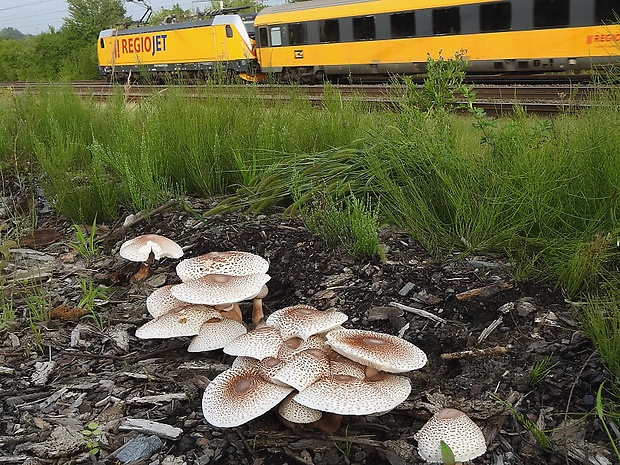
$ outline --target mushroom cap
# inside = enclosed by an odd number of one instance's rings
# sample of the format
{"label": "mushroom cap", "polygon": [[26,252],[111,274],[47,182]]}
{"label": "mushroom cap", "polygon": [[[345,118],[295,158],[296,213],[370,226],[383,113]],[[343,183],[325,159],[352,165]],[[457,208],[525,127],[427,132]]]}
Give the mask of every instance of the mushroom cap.
{"label": "mushroom cap", "polygon": [[269,267],[269,263],[263,258],[259,256],[248,252],[234,251],[227,251],[223,252],[212,252],[196,257],[183,260],[177,265],[176,270],[177,274],[183,282],[197,279],[210,274],[217,274],[237,276],[241,276],[253,274],[262,274],[266,273]]}
{"label": "mushroom cap", "polygon": [[220,320],[215,319],[209,320],[202,324],[197,335],[194,336],[188,347],[188,352],[200,352],[213,350],[222,348],[238,337],[245,334],[247,330],[243,324],[230,318],[224,318]]}
{"label": "mushroom cap", "polygon": [[298,337],[294,337],[284,340],[277,355],[278,358],[286,362],[292,361],[301,352],[311,349],[317,349],[325,353],[333,352],[326,342],[326,339],[323,334],[314,334],[304,341],[304,340]]}
{"label": "mushroom cap", "polygon": [[119,253],[124,258],[132,261],[143,262],[147,261],[151,252],[153,253],[156,260],[166,257],[179,258],[183,255],[183,250],[176,242],[163,236],[155,234],[147,234],[136,237],[125,242],[121,245]]}
{"label": "mushroom cap", "polygon": [[187,305],[187,302],[181,301],[173,296],[170,291],[173,285],[165,285],[152,292],[146,299],[146,307],[149,314],[156,318],[157,317],[162,315],[179,307]]}
{"label": "mushroom cap", "polygon": [[271,277],[265,274],[256,274],[241,276],[234,276],[218,274],[210,274],[194,280],[178,284],[172,287],[171,292],[174,297],[185,302],[212,305],[220,305],[224,304],[235,303],[252,298],[259,293],[262,287]]}
{"label": "mushroom cap", "polygon": [[405,400],[411,392],[411,385],[408,379],[403,376],[384,374],[380,379],[372,381],[347,375],[332,375],[321,378],[296,395],[293,399],[304,406],[322,411],[344,415],[361,415],[389,411]]}
{"label": "mushroom cap", "polygon": [[344,329],[337,329],[326,334],[327,342],[333,350],[344,356],[362,364],[384,371],[396,373],[405,372],[422,368],[427,362],[427,356],[421,349],[409,342],[396,336],[364,330]]}
{"label": "mushroom cap", "polygon": [[283,308],[272,313],[266,320],[267,324],[277,327],[280,331],[284,339],[295,337],[299,337],[305,340],[315,334],[324,333],[334,328],[339,326],[348,319],[347,315],[341,312],[333,310],[322,311],[308,305],[301,304]]}
{"label": "mushroom cap", "polygon": [[203,323],[211,319],[223,319],[220,313],[212,307],[205,305],[186,305],[162,315],[148,322],[136,330],[135,336],[142,339],[157,338],[165,338],[191,336],[198,334]]}
{"label": "mushroom cap", "polygon": [[215,377],[205,390],[202,401],[202,410],[206,421],[217,427],[231,427],[238,426],[263,414],[281,402],[293,389],[289,387],[276,385],[264,379],[256,367],[242,365],[228,369]]}
{"label": "mushroom cap", "polygon": [[323,376],[329,373],[330,365],[326,354],[320,350],[316,349],[309,349],[299,353],[290,361],[283,366],[273,377],[273,379],[280,382],[293,387],[299,391],[302,391]]}
{"label": "mushroom cap", "polygon": [[318,410],[307,407],[300,404],[293,399],[294,394],[290,394],[278,405],[278,412],[284,419],[297,424],[305,424],[317,421],[322,417],[322,412]]}
{"label": "mushroom cap", "polygon": [[471,460],[484,454],[487,448],[485,438],[480,428],[463,412],[455,409],[443,409],[435,413],[431,419],[413,436],[418,442],[418,452],[421,457],[428,462],[442,463],[441,441],[445,442],[452,450],[456,462],[463,462]]}
{"label": "mushroom cap", "polygon": [[277,357],[281,346],[284,342],[278,330],[274,327],[263,324],[258,326],[254,329],[228,343],[223,349],[226,354],[236,356],[242,356],[251,357],[258,360],[261,360],[267,357]]}

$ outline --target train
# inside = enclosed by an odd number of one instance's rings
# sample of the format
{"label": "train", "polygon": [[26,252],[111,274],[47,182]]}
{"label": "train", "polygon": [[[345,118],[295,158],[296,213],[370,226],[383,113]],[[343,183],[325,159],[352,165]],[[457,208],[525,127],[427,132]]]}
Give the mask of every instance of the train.
{"label": "train", "polygon": [[264,8],[256,14],[221,14],[208,20],[124,29],[110,29],[100,32],[98,48],[99,74],[106,79],[146,76],[161,78],[172,75],[195,79],[220,69],[249,81],[290,80],[307,83],[344,80],[371,81],[391,79],[395,76],[425,73],[428,59],[460,54],[467,63],[467,71],[473,73],[528,73],[590,70],[598,66],[615,65],[620,62],[620,0],[308,0]]}

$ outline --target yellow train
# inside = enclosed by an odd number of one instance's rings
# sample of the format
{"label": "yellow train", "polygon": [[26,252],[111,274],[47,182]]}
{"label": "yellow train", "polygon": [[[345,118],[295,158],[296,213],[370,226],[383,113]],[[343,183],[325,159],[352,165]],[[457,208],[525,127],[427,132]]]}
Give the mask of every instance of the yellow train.
{"label": "yellow train", "polygon": [[[223,32],[211,31],[224,23],[217,15],[209,26],[197,27],[201,32],[190,37],[191,29],[180,24],[175,28],[162,26],[142,32],[113,30],[101,32],[99,54],[101,75],[109,75],[112,69],[135,69],[140,63],[155,71],[193,70],[197,66],[208,67],[217,62],[247,78],[259,79],[266,75],[309,82],[327,79],[382,80],[392,75],[424,73],[427,57],[450,56],[462,51],[472,73],[536,72],[591,69],[595,65],[620,62],[620,0],[310,0],[265,8],[252,20],[238,21],[233,25],[233,37],[224,37]],[[151,52],[158,34],[166,34],[170,53],[158,55],[135,51],[135,44],[147,40],[148,34],[153,34]],[[134,37],[134,52],[117,41]],[[205,34],[215,39],[205,40]]]}
{"label": "yellow train", "polygon": [[104,78],[122,80],[131,74],[136,78],[147,74],[156,79],[172,76],[190,79],[205,76],[218,70],[233,73],[249,79],[257,74],[259,68],[254,49],[253,28],[254,15],[242,16],[237,14],[217,15],[211,20],[177,23],[126,29],[108,29],[99,33],[98,48],[99,75]]}

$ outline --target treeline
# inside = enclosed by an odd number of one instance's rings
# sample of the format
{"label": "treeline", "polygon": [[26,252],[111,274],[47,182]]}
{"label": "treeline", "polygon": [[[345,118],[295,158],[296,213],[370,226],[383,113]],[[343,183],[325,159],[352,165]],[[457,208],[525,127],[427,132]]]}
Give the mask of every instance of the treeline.
{"label": "treeline", "polygon": [[[126,17],[126,11],[119,0],[67,0],[69,11],[69,17],[64,19],[64,23],[60,29],[51,28],[46,32],[35,35],[25,35],[16,29],[7,28],[0,31],[0,81],[64,81],[93,79],[97,77],[97,39],[100,31],[121,24],[131,24],[131,18]],[[162,9],[152,15],[149,24],[159,24],[167,17],[172,16],[176,19],[183,20],[191,16],[189,10],[182,10],[177,3],[169,9]],[[225,3],[227,7],[240,3],[256,5],[255,1],[232,0]]]}

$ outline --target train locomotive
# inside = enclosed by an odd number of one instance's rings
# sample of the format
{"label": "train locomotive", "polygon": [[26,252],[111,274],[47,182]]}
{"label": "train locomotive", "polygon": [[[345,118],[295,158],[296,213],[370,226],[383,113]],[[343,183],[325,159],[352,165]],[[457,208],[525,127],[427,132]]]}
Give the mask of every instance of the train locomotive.
{"label": "train locomotive", "polygon": [[[310,0],[265,8],[251,17],[236,15],[220,15],[207,22],[183,23],[134,29],[101,31],[99,42],[99,73],[107,78],[113,74],[174,72],[186,75],[208,72],[218,65],[248,80],[261,80],[267,77],[305,82],[319,82],[326,79],[385,80],[391,76],[424,73],[428,57],[449,56],[462,52],[471,73],[526,73],[551,71],[588,70],[600,65],[617,64],[620,60],[620,0]],[[165,50],[155,49],[157,35],[165,35]],[[149,33],[152,46],[147,47]]]}

